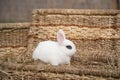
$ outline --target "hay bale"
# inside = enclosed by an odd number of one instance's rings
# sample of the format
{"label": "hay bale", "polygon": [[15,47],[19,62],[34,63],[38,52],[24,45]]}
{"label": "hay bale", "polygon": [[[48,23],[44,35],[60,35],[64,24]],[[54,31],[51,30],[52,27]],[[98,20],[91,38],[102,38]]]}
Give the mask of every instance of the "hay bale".
{"label": "hay bale", "polygon": [[[20,47],[16,48],[16,50],[6,47],[8,48],[0,48],[2,50],[2,54],[0,54],[0,56],[3,56],[7,58],[8,60],[7,60],[3,58],[0,60],[0,75],[7,76],[5,79],[28,80],[37,80],[41,79],[50,80],[57,80],[55,79],[62,80],[74,80],[72,79],[79,80],[95,80],[120,79],[120,70],[119,72],[120,66],[119,68],[120,62],[120,18],[119,14],[120,12],[116,10],[107,10],[109,11],[101,10],[82,10],[60,9],[39,9],[35,10],[33,10],[33,14],[32,16],[33,20],[31,25],[30,26],[29,34],[25,39],[24,37],[23,42],[24,44]],[[59,29],[63,29],[65,31],[67,38],[71,40],[75,43],[77,48],[77,52],[72,58],[71,62],[71,66],[63,65],[57,66],[53,66],[46,64],[43,63],[39,61],[33,61],[32,57],[32,53],[35,48],[39,42],[50,39],[55,41],[56,39],[56,33]],[[26,42],[27,38],[28,39],[28,43],[24,43],[24,38]],[[27,53],[26,50],[26,45],[28,44],[27,49]],[[5,54],[7,50],[9,54]],[[0,76],[0,78],[4,79],[4,77]],[[12,53],[9,53],[9,49],[10,51]],[[9,60],[8,57],[9,57],[11,58]],[[24,31],[24,29],[21,30]],[[18,29],[19,30],[22,28]],[[12,56],[7,56],[10,55]]]}
{"label": "hay bale", "polygon": [[93,27],[97,26],[105,28],[103,27],[118,26],[119,26],[120,22],[119,18],[120,18],[119,14],[120,12],[120,11],[110,10],[105,11],[107,10],[83,10],[75,9],[77,10],[69,9],[59,9],[61,10],[53,9],[54,10],[48,9],[41,10],[39,9],[35,9],[37,10],[33,10],[32,21],[33,23],[37,23],[37,24],[39,23],[41,25],[68,25],[73,26],[71,25],[84,26],[88,26]]}
{"label": "hay bale", "polygon": [[[81,75],[79,74],[107,77],[119,78],[120,73],[119,73],[118,69],[119,65],[119,60],[118,60],[120,56],[119,54],[120,50],[119,48],[120,46],[120,20],[119,11],[115,10],[107,10],[109,11],[101,10],[82,10],[60,9],[61,10],[53,9],[55,10],[47,9],[38,9],[33,11],[33,15],[32,17],[33,19],[29,34],[29,42],[28,47],[29,49],[27,53],[31,56],[31,54],[39,42],[46,40],[56,40],[56,33],[59,29],[63,29],[65,31],[67,38],[71,40],[76,44],[77,48],[77,53],[73,56],[72,61],[71,70],[73,74],[80,73],[76,75]],[[59,72],[60,71],[58,71],[52,67],[51,67],[49,72],[53,72],[51,70]],[[75,67],[75,70],[77,67],[77,71],[73,71]],[[83,70],[82,69],[84,68],[83,72],[79,70]],[[62,71],[66,73],[64,70]],[[44,66],[44,63],[43,65],[40,66]],[[98,70],[98,72],[95,71]],[[112,71],[112,73],[109,72]],[[39,68],[42,69],[44,68]]]}
{"label": "hay bale", "polygon": [[30,24],[28,23],[0,23],[0,58],[1,56],[0,60],[7,62],[15,62],[16,60],[16,64],[18,62],[22,62],[21,60],[21,56],[23,56],[23,53],[24,55],[27,49],[28,41],[28,33]]}
{"label": "hay bale", "polygon": [[29,25],[31,24],[27,23],[0,23],[0,38],[1,36],[0,41],[0,47],[10,47],[23,46],[27,46],[28,35]]}

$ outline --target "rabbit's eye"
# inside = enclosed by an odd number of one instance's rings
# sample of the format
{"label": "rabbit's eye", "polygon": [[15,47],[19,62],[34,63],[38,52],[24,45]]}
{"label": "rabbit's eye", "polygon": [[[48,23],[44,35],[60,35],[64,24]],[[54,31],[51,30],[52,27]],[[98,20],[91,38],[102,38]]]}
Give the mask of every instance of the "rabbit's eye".
{"label": "rabbit's eye", "polygon": [[66,48],[71,49],[72,49],[72,46],[68,45],[67,44]]}

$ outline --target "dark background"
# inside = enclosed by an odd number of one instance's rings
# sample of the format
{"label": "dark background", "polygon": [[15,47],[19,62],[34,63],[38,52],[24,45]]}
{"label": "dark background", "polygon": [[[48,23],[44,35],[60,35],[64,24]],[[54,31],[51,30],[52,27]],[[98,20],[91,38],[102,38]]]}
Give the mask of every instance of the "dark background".
{"label": "dark background", "polygon": [[1,23],[8,22],[29,22],[31,21],[32,11],[34,9],[48,9],[52,8],[53,10],[53,8],[68,9],[120,9],[120,0],[0,0],[0,21]]}

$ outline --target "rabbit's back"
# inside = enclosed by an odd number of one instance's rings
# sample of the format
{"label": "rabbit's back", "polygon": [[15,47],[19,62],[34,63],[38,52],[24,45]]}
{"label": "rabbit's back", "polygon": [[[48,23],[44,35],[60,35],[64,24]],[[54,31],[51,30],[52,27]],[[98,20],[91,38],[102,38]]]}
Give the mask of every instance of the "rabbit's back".
{"label": "rabbit's back", "polygon": [[40,42],[36,48],[33,53],[33,57],[35,60],[39,59],[45,62],[49,63],[50,60],[57,58],[58,55],[59,57],[59,52],[60,52],[58,48],[58,43],[53,41],[42,41],[44,42]]}

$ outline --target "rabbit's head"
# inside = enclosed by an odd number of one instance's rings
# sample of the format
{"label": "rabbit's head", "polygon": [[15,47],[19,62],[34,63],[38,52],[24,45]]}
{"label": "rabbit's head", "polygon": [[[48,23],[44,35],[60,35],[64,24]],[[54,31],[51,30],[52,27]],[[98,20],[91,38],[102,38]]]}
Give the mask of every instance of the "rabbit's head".
{"label": "rabbit's head", "polygon": [[66,53],[64,54],[71,57],[74,53],[75,55],[76,49],[76,48],[73,42],[67,39],[66,38],[64,31],[60,29],[57,33],[57,39],[59,46],[60,50],[64,53]]}

